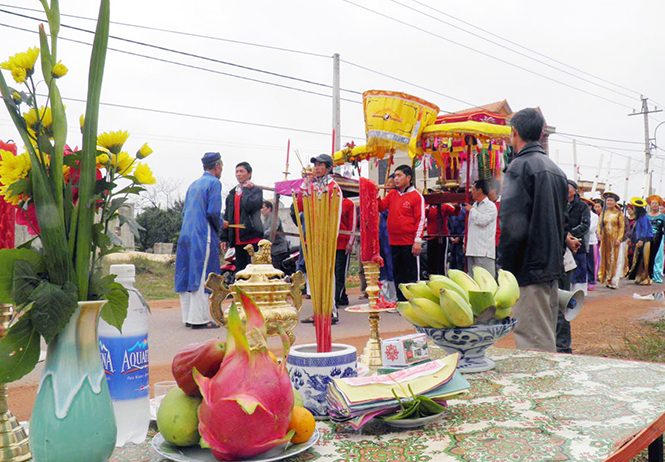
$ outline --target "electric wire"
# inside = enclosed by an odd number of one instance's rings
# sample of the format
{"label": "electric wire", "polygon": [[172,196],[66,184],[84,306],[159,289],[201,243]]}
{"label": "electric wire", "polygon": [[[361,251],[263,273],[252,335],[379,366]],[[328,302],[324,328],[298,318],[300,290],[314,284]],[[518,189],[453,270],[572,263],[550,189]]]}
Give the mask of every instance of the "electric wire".
{"label": "electric wire", "polygon": [[[422,89],[432,93],[473,107],[477,107],[478,105],[457,98],[413,83],[381,72],[349,61],[348,60],[340,59],[340,61],[351,66],[386,77],[393,80],[410,85],[416,88]],[[451,112],[447,111],[441,111],[446,113],[451,114]]]}
{"label": "electric wire", "polygon": [[[108,37],[120,41],[158,50],[207,61],[239,68],[246,70],[300,82],[332,89],[332,85],[322,83],[287,75],[265,70],[243,65],[183,51],[139,41],[111,35]],[[20,17],[37,21],[44,21],[42,19],[18,13],[0,9],[0,13],[4,13]],[[60,24],[61,27],[95,35],[94,31],[73,26],[66,24]],[[361,95],[359,91],[340,88],[340,91],[350,92],[349,93]]]}
{"label": "electric wire", "polygon": [[[331,56],[318,53],[273,46],[223,38],[193,33],[135,24],[114,21],[110,21],[111,24],[146,30],[150,30],[160,32],[205,39],[225,42],[274,50],[330,59]],[[0,7],[5,7],[34,12],[43,13],[41,9],[23,7],[7,4],[0,4]],[[83,16],[61,13],[59,16],[90,21],[97,21],[97,19]]]}
{"label": "electric wire", "polygon": [[[107,47],[108,50],[165,63],[171,64],[183,67],[207,72],[253,82],[315,95],[332,99],[332,95],[290,86],[239,75],[202,67],[183,63],[166,59],[111,47]],[[65,37],[59,36],[60,40],[81,44],[88,46],[93,46],[90,43]],[[32,33],[38,33],[37,31],[0,23],[0,26]],[[340,98],[340,100],[357,104],[362,104],[362,102],[345,98]]]}
{"label": "electric wire", "polygon": [[620,140],[595,137],[585,135],[581,135],[561,132],[558,131],[553,134],[558,135],[563,135],[571,137],[583,138],[587,139],[591,139],[599,141],[603,141],[620,143],[635,144],[643,144],[643,142],[636,141]]}
{"label": "electric wire", "polygon": [[460,22],[464,24],[477,29],[485,33],[537,55],[591,77],[598,80],[641,96],[642,93],[628,88],[597,76],[563,62],[513,41],[480,27],[476,24],[470,23],[426,4],[417,0],[410,0],[413,2],[426,7],[440,14]]}
{"label": "electric wire", "polygon": [[341,0],[344,2],[377,15],[435,37],[463,48],[474,52],[489,58],[519,69],[529,73],[578,91],[613,104],[624,107],[629,109],[633,109],[633,107],[574,86],[527,68],[497,57],[489,53],[487,53],[430,31],[372,9],[356,3],[350,0]]}

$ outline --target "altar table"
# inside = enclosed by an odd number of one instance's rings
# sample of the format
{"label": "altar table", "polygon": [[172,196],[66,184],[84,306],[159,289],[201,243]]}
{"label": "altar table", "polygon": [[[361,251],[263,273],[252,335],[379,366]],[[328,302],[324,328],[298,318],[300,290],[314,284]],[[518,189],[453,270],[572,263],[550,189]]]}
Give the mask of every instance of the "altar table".
{"label": "altar table", "polygon": [[[317,444],[307,452],[291,458],[288,462],[317,461],[342,461],[365,462],[386,461],[441,462],[452,461],[485,462],[508,461],[628,461],[651,443],[657,440],[656,449],[665,428],[665,365],[661,364],[574,355],[491,348],[488,354],[496,363],[495,370],[465,375],[471,385],[470,392],[459,399],[449,401],[449,415],[424,427],[411,430],[397,430],[375,420],[359,431],[329,422],[316,422],[321,436]],[[149,447],[149,440],[146,444],[116,450],[112,462],[146,461],[157,462],[164,460]],[[442,357],[441,350],[432,347],[432,357]]]}

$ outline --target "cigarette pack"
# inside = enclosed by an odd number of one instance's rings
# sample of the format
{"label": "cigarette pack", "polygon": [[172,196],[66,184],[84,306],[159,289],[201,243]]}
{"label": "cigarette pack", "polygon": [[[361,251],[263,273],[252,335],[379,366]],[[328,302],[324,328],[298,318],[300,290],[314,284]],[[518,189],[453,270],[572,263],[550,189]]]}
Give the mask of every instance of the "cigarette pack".
{"label": "cigarette pack", "polygon": [[429,359],[429,352],[427,342],[427,336],[424,334],[411,334],[398,337],[382,340],[381,346],[383,366],[405,366]]}

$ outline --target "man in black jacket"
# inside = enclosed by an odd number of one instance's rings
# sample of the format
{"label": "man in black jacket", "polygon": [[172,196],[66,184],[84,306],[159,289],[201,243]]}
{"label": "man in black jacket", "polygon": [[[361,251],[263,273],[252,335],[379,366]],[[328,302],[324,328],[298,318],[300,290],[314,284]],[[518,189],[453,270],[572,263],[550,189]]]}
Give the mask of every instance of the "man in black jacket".
{"label": "man in black jacket", "polygon": [[248,162],[241,162],[236,165],[235,175],[239,184],[230,191],[226,198],[224,218],[229,224],[228,229],[222,232],[220,239],[222,243],[222,253],[230,245],[235,246],[236,256],[236,271],[242,271],[250,262],[250,257],[244,247],[249,244],[253,245],[256,251],[258,247],[257,243],[262,239],[264,233],[260,210],[263,204],[263,194],[261,189],[257,187],[251,182],[252,168]]}
{"label": "man in black jacket", "polygon": [[[586,255],[588,243],[587,237],[590,221],[590,210],[578,194],[578,186],[573,180],[568,180],[568,202],[566,232],[566,244],[573,254],[576,265],[575,269],[566,273],[559,285],[561,289],[570,291],[573,283],[572,290],[581,289],[586,290],[587,272],[587,262]],[[565,319],[563,312],[558,311],[556,335],[557,353],[572,353],[571,344],[571,323]]]}
{"label": "man in black jacket", "polygon": [[514,333],[517,348],[556,352],[555,333],[558,309],[557,280],[563,275],[563,261],[568,188],[566,175],[547,155],[539,142],[545,120],[537,109],[527,108],[516,113],[512,119],[511,144],[517,155],[507,168],[505,173],[500,213],[501,232],[499,246],[500,266],[514,274],[520,285],[521,297],[513,309],[514,315],[518,321]]}

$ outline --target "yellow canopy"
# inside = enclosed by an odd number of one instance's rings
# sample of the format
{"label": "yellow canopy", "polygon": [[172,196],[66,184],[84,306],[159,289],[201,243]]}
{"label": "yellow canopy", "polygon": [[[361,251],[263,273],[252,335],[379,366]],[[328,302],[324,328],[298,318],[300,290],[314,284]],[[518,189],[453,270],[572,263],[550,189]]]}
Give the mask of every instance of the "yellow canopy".
{"label": "yellow canopy", "polygon": [[430,136],[450,136],[477,135],[483,135],[490,138],[508,138],[511,131],[511,126],[491,124],[486,122],[466,121],[463,122],[456,122],[452,123],[436,124],[428,126],[423,130],[423,137]]}
{"label": "yellow canopy", "polygon": [[356,146],[350,149],[346,148],[335,152],[333,156],[334,165],[342,165],[347,162],[350,162],[356,160],[365,160],[372,157],[372,151],[365,145],[360,146]]}

